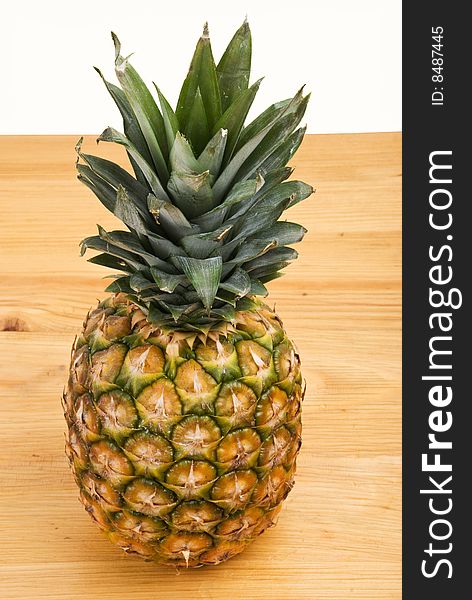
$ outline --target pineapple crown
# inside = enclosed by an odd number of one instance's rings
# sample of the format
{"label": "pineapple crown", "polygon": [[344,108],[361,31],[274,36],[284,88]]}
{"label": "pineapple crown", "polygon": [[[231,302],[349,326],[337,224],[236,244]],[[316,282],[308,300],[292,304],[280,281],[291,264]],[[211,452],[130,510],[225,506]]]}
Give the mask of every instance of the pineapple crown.
{"label": "pineapple crown", "polygon": [[125,293],[142,309],[150,321],[163,328],[208,332],[223,321],[232,322],[237,309],[250,307],[255,295],[267,296],[265,284],[281,275],[281,270],[297,257],[297,252],[288,246],[301,240],[306,232],[302,225],[279,220],[285,210],[305,199],[313,192],[311,186],[299,181],[286,181],[293,171],[286,165],[301,143],[306,128],[298,126],[305,112],[309,97],[300,90],[291,98],[273,104],[246,126],[245,121],[262,80],[249,85],[251,61],[251,35],[248,23],[244,22],[234,35],[218,64],[214,60],[206,24],[198,42],[174,112],[159,88],[154,84],[160,106],[126,57],[121,56],[121,45],[116,35],[112,33],[115,49],[115,71],[120,87],[108,82],[96,68],[122,115],[124,134],[109,127],[96,140],[124,145],[135,176],[113,162],[82,152],[80,139],[76,149],[78,177],[129,230],[108,232],[98,225],[98,235],[88,237],[81,242],[82,255],[88,248],[101,252],[88,261],[119,271],[107,291]]}

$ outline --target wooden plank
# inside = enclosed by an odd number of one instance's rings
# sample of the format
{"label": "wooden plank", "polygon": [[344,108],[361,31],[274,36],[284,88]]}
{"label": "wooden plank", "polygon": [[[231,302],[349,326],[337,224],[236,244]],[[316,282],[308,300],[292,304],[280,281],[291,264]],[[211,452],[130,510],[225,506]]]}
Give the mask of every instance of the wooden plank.
{"label": "wooden plank", "polygon": [[[215,568],[180,573],[124,556],[100,535],[77,501],[77,493],[63,453],[63,421],[59,398],[67,373],[70,345],[88,308],[103,295],[105,270],[79,257],[78,241],[94,232],[95,222],[110,228],[115,221],[84,187],[75,181],[73,136],[0,137],[0,223],[2,232],[0,318],[0,458],[2,486],[0,497],[0,596],[5,599],[95,599],[201,598],[338,600],[347,597],[358,600],[400,599],[401,575],[401,269],[400,134],[381,134],[308,136],[295,160],[295,175],[318,188],[314,197],[294,208],[290,219],[302,221],[309,229],[296,264],[289,268],[285,277],[271,284],[271,298],[300,351],[308,387],[304,408],[304,443],[298,465],[297,483],[284,508],[279,523],[241,555]],[[105,144],[98,150],[109,158],[123,158],[120,149]],[[94,153],[93,138],[86,139],[85,148]]]}

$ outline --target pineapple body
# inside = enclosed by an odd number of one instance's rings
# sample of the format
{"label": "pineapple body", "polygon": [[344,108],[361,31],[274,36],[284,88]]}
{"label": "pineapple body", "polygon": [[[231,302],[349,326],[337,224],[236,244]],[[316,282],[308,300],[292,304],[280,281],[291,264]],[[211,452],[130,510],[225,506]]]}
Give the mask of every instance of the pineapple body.
{"label": "pineapple body", "polygon": [[205,333],[164,329],[150,323],[141,309],[123,294],[117,294],[100,303],[87,317],[82,334],[74,344],[68,385],[64,397],[64,410],[68,426],[67,452],[80,492],[80,498],[90,516],[114,543],[130,553],[168,565],[194,567],[219,563],[241,552],[245,547],[273,523],[293,483],[296,459],[300,445],[302,385],[299,357],[276,314],[260,301],[238,309],[233,320]]}

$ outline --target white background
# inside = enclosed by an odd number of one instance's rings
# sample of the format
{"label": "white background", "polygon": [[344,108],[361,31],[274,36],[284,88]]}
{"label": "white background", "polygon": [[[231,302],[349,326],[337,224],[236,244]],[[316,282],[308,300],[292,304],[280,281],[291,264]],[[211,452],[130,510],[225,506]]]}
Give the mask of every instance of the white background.
{"label": "white background", "polygon": [[266,75],[253,108],[258,112],[274,101],[290,96],[305,82],[313,97],[305,118],[309,132],[333,133],[346,132],[396,131],[401,129],[401,0],[226,0],[81,0],[77,2],[62,0],[12,0],[2,3],[0,29],[1,81],[0,90],[0,134],[75,134],[100,133],[108,124],[120,128],[120,120],[112,101],[91,65],[99,66],[107,77],[113,80],[113,48],[109,30],[115,31],[123,42],[122,54],[135,53],[132,62],[148,84],[155,81],[174,105],[204,21],[208,19],[215,60],[219,58],[231,36],[247,14],[253,34],[253,80]]}

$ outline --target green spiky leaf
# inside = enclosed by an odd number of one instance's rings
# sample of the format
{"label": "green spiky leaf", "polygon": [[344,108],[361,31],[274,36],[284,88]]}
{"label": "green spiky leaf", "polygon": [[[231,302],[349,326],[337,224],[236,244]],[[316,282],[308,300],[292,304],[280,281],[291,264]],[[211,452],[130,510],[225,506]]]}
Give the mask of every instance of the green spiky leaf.
{"label": "green spiky leaf", "polygon": [[169,103],[155,83],[154,85],[157,92],[161,108],[169,152],[171,152],[177,132],[179,131],[179,123],[176,115]]}
{"label": "green spiky leaf", "polygon": [[[100,75],[108,91],[115,102],[121,114],[123,121],[123,126],[125,135],[135,147],[139,153],[148,164],[152,164],[152,159],[145,139],[130,105],[125,94],[120,88],[106,80],[99,69],[95,67],[96,72]],[[146,180],[135,160],[128,154],[129,158],[137,177],[141,183],[145,183]]]}
{"label": "green spiky leaf", "polygon": [[278,146],[259,168],[264,173],[277,169],[278,169],[287,163],[292,157],[298,149],[305,135],[306,127],[301,127],[293,133],[279,146]]}
{"label": "green spiky leaf", "polygon": [[157,286],[155,282],[151,281],[143,276],[142,274],[138,273],[139,274],[134,274],[130,276],[129,283],[130,287],[134,290],[138,292],[151,289],[157,290]]}
{"label": "green spiky leaf", "polygon": [[228,108],[218,121],[214,127],[213,134],[221,129],[226,129],[228,134],[223,161],[225,165],[228,162],[232,155],[240,135],[244,123],[248,113],[253,103],[262,81],[262,78],[257,81],[249,88],[240,94],[236,100]]}
{"label": "green spiky leaf", "polygon": [[183,271],[193,286],[207,311],[210,311],[211,307],[216,295],[220,281],[222,270],[222,261],[221,257],[208,258],[203,260],[185,257],[175,257],[174,261]]}
{"label": "green spiky leaf", "polygon": [[198,42],[193,56],[190,65],[188,73],[183,83],[178,99],[176,111],[176,116],[182,128],[183,133],[187,134],[187,126],[189,122],[192,109],[199,85],[199,78],[202,55],[202,48],[203,46],[201,37]]}
{"label": "green spiky leaf", "polygon": [[151,268],[151,272],[152,276],[160,289],[166,292],[171,293],[181,284],[185,283],[187,279],[185,275],[175,274],[170,274],[160,270],[156,268]]}
{"label": "green spiky leaf", "polygon": [[297,95],[293,100],[298,104],[294,110],[290,110],[292,104],[287,107],[286,113],[281,114],[268,133],[255,150],[242,165],[236,176],[239,179],[245,179],[253,176],[264,162],[270,156],[281,146],[299,123],[305,112],[309,96],[302,97]]}
{"label": "green spiky leaf", "polygon": [[222,112],[220,93],[216,69],[211,47],[207,24],[205,24],[204,31],[201,40],[202,49],[201,50],[201,59],[199,75],[199,87],[206,116],[209,130],[213,130],[215,125],[221,116]]}
{"label": "green spiky leaf", "polygon": [[204,170],[196,159],[191,147],[186,138],[180,133],[180,132],[176,132],[175,138],[171,152],[169,157],[171,170],[182,173],[199,174],[203,172]]}
{"label": "green spiky leaf", "polygon": [[270,243],[274,241],[280,246],[290,245],[298,242],[302,240],[307,231],[304,227],[298,224],[284,221],[282,222],[277,222],[271,227],[270,232],[259,232],[253,236],[253,240],[258,240],[263,242]]}
{"label": "green spiky leaf", "polygon": [[210,140],[203,151],[198,158],[198,162],[202,171],[208,170],[213,178],[217,176],[220,170],[222,163],[227,140],[227,129],[219,129]]}
{"label": "green spiky leaf", "polygon": [[165,183],[169,175],[166,162],[168,152],[165,134],[165,128],[163,118],[151,93],[137,72],[130,64],[127,58],[121,57],[121,45],[116,35],[112,33],[113,41],[115,45],[115,72],[138,123],[145,139],[154,165],[161,180]]}
{"label": "green spiky leaf", "polygon": [[201,215],[214,207],[215,203],[211,186],[210,176],[208,171],[198,174],[173,171],[168,184],[168,189],[172,196],[174,202],[189,219]]}
{"label": "green spiky leaf", "polygon": [[236,32],[230,42],[217,66],[217,73],[223,111],[225,111],[234,101],[238,97],[248,88],[251,66],[252,44],[250,28],[246,20]]}
{"label": "green spiky leaf", "polygon": [[223,202],[211,210],[201,216],[194,219],[194,222],[200,226],[205,231],[210,231],[219,227],[222,223],[229,210],[236,205],[247,202],[250,198],[254,196],[257,190],[258,181],[256,179],[237,183]]}
{"label": "green spiky leaf", "polygon": [[197,88],[190,111],[189,117],[187,122],[183,128],[183,131],[191,143],[196,155],[200,154],[204,149],[209,139],[211,130],[208,123],[206,114],[200,90],[201,89]]}
{"label": "green spiky leaf", "polygon": [[134,268],[123,260],[111,255],[106,253],[103,253],[88,259],[88,262],[99,265],[104,266],[108,268],[129,273],[134,273]]}
{"label": "green spiky leaf", "polygon": [[238,150],[267,126],[275,121],[287,108],[293,99],[288,99],[273,104],[262,113],[255,118],[252,122],[243,129],[237,144],[236,149]]}
{"label": "green spiky leaf", "polygon": [[116,200],[114,211],[115,216],[128,226],[138,233],[141,234],[146,235],[148,228],[136,206],[131,200],[125,188],[120,184],[117,189]]}
{"label": "green spiky leaf", "polygon": [[250,292],[251,288],[251,280],[249,276],[246,271],[240,268],[236,268],[230,277],[220,284],[220,287],[225,290],[234,293],[238,298],[242,297],[246,295]]}
{"label": "green spiky leaf", "polygon": [[178,241],[184,235],[188,235],[194,231],[193,227],[182,212],[174,205],[170,202],[162,200],[151,194],[147,196],[147,203],[149,211],[155,220],[167,233],[171,240]]}
{"label": "green spiky leaf", "polygon": [[137,150],[124,135],[112,128],[107,127],[96,141],[113,142],[124,146],[136,162],[143,173],[151,189],[155,195],[163,199],[168,200],[168,196],[163,187],[156,173],[148,163],[144,159]]}
{"label": "green spiky leaf", "polygon": [[116,189],[100,177],[87,165],[77,164],[76,167],[79,174],[78,179],[93,191],[96,196],[100,201],[110,212],[114,213],[116,201]]}

